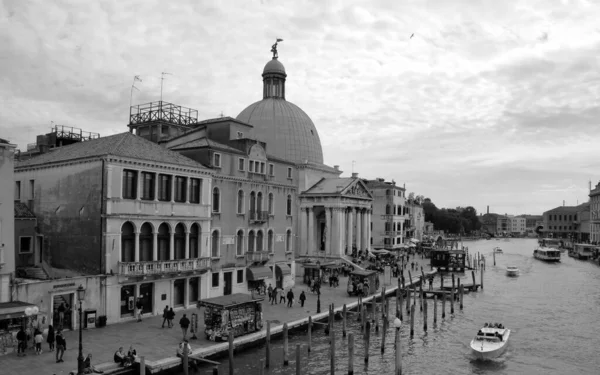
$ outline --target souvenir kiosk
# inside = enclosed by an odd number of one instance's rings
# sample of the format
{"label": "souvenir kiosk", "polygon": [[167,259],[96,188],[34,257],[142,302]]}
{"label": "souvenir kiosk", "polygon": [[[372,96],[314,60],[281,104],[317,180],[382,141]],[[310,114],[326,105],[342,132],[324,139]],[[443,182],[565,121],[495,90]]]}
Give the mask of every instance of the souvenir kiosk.
{"label": "souvenir kiosk", "polygon": [[376,293],[378,290],[380,285],[379,276],[379,272],[374,270],[355,270],[349,273],[347,291],[350,296],[356,295],[355,285],[359,285],[360,283],[368,285],[368,294],[370,295]]}
{"label": "souvenir kiosk", "polygon": [[197,303],[197,308],[204,307],[204,317],[205,333],[208,340],[215,341],[227,341],[229,332],[233,332],[235,338],[240,336],[260,330],[263,326],[262,317],[262,303],[263,299],[255,299],[250,295],[238,293],[229,295],[202,300]]}

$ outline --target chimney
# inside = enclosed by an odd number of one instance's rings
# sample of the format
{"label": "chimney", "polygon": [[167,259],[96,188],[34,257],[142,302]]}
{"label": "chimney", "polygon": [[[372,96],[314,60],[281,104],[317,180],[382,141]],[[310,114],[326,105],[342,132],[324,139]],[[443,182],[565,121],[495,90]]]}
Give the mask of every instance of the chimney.
{"label": "chimney", "polygon": [[334,165],[334,169],[337,171],[339,171],[339,165]]}
{"label": "chimney", "polygon": [[358,173],[354,172],[352,174],[352,178],[358,178]]}
{"label": "chimney", "polygon": [[563,200],[563,208],[565,205],[565,200]]}
{"label": "chimney", "polygon": [[487,214],[489,214],[489,204],[487,207]]}

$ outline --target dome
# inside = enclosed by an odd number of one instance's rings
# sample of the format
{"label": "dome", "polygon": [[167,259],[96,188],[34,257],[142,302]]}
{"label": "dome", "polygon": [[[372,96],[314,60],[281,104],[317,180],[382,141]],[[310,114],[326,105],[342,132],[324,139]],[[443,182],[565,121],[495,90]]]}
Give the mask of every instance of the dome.
{"label": "dome", "polygon": [[268,62],[265,66],[263,72],[263,74],[276,73],[286,75],[285,69],[283,65],[277,58],[274,58]]}
{"label": "dome", "polygon": [[[274,97],[268,97],[249,106],[238,115],[236,119],[254,126],[253,132],[256,138],[266,142],[267,154],[294,162],[302,163],[307,161],[323,165],[323,154],[320,139],[316,127],[308,115],[300,108],[282,98]],[[280,67],[284,72],[283,65],[276,60],[271,60],[265,67],[265,71],[272,66]],[[279,63],[270,65],[274,61]]]}

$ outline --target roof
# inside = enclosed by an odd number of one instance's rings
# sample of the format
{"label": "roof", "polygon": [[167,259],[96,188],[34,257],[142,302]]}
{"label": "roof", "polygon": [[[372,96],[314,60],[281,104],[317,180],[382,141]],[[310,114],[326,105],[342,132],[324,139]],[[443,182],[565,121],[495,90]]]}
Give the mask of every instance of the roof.
{"label": "roof", "polygon": [[266,74],[274,73],[286,75],[286,72],[284,67],[282,63],[275,57],[273,59],[268,62],[265,66],[263,71],[263,75]]}
{"label": "roof", "polygon": [[256,301],[261,301],[264,299],[254,299],[251,295],[239,293],[227,295],[205,299],[198,301],[198,306],[214,305],[224,307],[232,306]]}
{"label": "roof", "polygon": [[354,182],[358,178],[324,178],[322,179],[306,191],[305,190],[304,194],[339,194]]}
{"label": "roof", "polygon": [[406,189],[400,186],[394,185],[393,183],[389,182],[382,181],[376,180],[369,180],[363,179],[362,181],[364,182],[369,189],[383,188],[388,189],[406,190]]}
{"label": "roof", "polygon": [[17,161],[15,167],[18,168],[56,163],[89,158],[106,156],[110,155],[144,160],[205,169],[206,167],[199,163],[176,152],[167,149],[159,145],[128,132],[118,134],[78,143],[53,149],[47,153],[22,161]]}
{"label": "roof", "polygon": [[544,213],[544,214],[548,213],[552,213],[571,212],[575,213],[582,210],[582,209],[586,208],[586,205],[590,205],[587,203],[583,203],[583,204],[576,206],[560,206],[545,212]]}
{"label": "roof", "polygon": [[14,205],[14,218],[17,219],[35,219],[36,217],[34,214],[25,203],[19,202],[15,202]]}
{"label": "roof", "polygon": [[357,269],[352,271],[351,270],[350,274],[360,276],[367,276],[378,273],[378,271],[374,270],[361,270]]}
{"label": "roof", "polygon": [[227,151],[240,154],[246,154],[240,150],[235,148],[209,139],[205,137],[201,138],[195,139],[185,143],[180,144],[171,148],[173,150],[180,150],[194,148],[203,148],[207,147],[212,148],[216,148]]}
{"label": "roof", "polygon": [[4,143],[9,144],[10,142],[8,140],[1,138],[0,139],[0,143]]}

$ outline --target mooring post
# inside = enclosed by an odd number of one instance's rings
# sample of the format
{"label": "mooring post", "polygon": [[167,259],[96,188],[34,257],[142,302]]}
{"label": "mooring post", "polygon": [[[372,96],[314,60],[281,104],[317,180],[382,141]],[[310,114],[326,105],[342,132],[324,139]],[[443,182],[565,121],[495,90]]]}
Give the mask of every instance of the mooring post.
{"label": "mooring post", "polygon": [[423,326],[425,333],[427,330],[427,301],[425,298],[423,301],[423,320],[424,328]]}
{"label": "mooring post", "polygon": [[288,354],[288,327],[287,323],[284,323],[283,328],[283,363],[284,367],[289,365]]}
{"label": "mooring post", "polygon": [[461,285],[459,290],[460,296],[460,305],[459,303],[460,310],[463,310],[463,301],[464,289],[464,285]]}
{"label": "mooring post", "polygon": [[440,283],[441,281],[440,289],[443,290],[444,288],[444,278],[442,273],[440,276]]}
{"label": "mooring post", "polygon": [[401,344],[400,329],[396,327],[395,346],[395,375],[402,375],[401,352]]}
{"label": "mooring post", "polygon": [[234,335],[232,331],[230,331],[228,336],[229,350],[229,373],[230,375],[234,375]]}
{"label": "mooring post", "polygon": [[437,295],[434,294],[433,302],[434,304],[434,320],[433,318],[434,326],[438,325],[437,324]]}
{"label": "mooring post", "polygon": [[451,291],[451,314],[454,314],[454,309],[455,293],[453,288]]}
{"label": "mooring post", "polygon": [[406,309],[407,315],[410,315],[410,300],[411,294],[409,289],[406,289],[407,294],[406,305]]}
{"label": "mooring post", "polygon": [[420,311],[423,311],[423,287],[424,277],[423,279],[422,277],[421,282],[419,285],[419,297]]}
{"label": "mooring post", "polygon": [[461,282],[460,278],[457,277],[457,291],[460,291],[461,286]]}
{"label": "mooring post", "polygon": [[301,375],[301,346],[300,344],[296,344],[296,375]]}
{"label": "mooring post", "polygon": [[145,356],[141,356],[140,359],[140,370],[139,374],[141,375],[145,375],[146,366],[145,365]]}
{"label": "mooring post", "polygon": [[[213,370],[213,375],[218,375],[219,373],[219,369],[218,365],[214,365]],[[262,371],[261,374],[262,375]]]}
{"label": "mooring post", "polygon": [[271,352],[270,338],[271,332],[270,321],[267,320],[266,340],[266,355],[265,359],[266,359],[265,367],[268,368],[270,367],[270,350]]}
{"label": "mooring post", "polygon": [[330,348],[330,365],[331,375],[335,375],[335,334],[332,328],[330,335],[330,341],[331,339]]}
{"label": "mooring post", "polygon": [[365,345],[364,343],[365,349],[365,355],[364,360],[365,364],[368,364],[369,358],[369,354],[370,336],[371,324],[368,320],[366,323],[364,341],[365,339]]}
{"label": "mooring post", "polygon": [[346,337],[346,327],[347,311],[347,307],[345,303],[343,306],[343,309],[342,334],[343,337]]}
{"label": "mooring post", "polygon": [[382,329],[381,348],[381,354],[383,354],[385,349],[385,342],[387,327],[387,320],[384,315],[384,318],[382,324]]}
{"label": "mooring post", "polygon": [[354,375],[354,337],[353,333],[350,333],[348,337],[348,375]]}
{"label": "mooring post", "polygon": [[410,324],[411,322],[410,333],[410,337],[412,338],[414,335],[414,315],[415,305],[412,305],[411,308],[411,317]]}
{"label": "mooring post", "polygon": [[442,319],[445,319],[446,314],[445,311],[446,296],[445,292],[443,292],[442,297]]}
{"label": "mooring post", "polygon": [[189,373],[189,359],[188,346],[186,345],[184,345],[183,352],[182,364],[183,368],[183,373],[184,375],[188,375]]}
{"label": "mooring post", "polygon": [[309,354],[311,352],[312,326],[312,316],[309,316],[308,321],[308,332],[307,336],[308,344],[308,348],[307,350]]}
{"label": "mooring post", "polygon": [[484,271],[482,268],[480,272],[481,284],[481,288],[483,291],[484,287],[483,283],[484,279]]}
{"label": "mooring post", "polygon": [[456,286],[455,283],[455,275],[456,274],[452,273],[452,290],[454,290]]}
{"label": "mooring post", "polygon": [[496,260],[495,253],[497,252],[493,251],[493,265],[496,266]]}
{"label": "mooring post", "polygon": [[472,271],[472,278],[473,284],[473,288],[476,288],[476,282],[475,271]]}
{"label": "mooring post", "polygon": [[399,307],[397,311],[397,316],[402,322],[403,318],[403,314],[402,312],[403,306],[403,293],[404,292],[400,291],[398,299],[399,299]]}
{"label": "mooring post", "polygon": [[410,288],[413,284],[412,277],[410,270],[408,270],[409,278],[409,283],[408,287]]}

